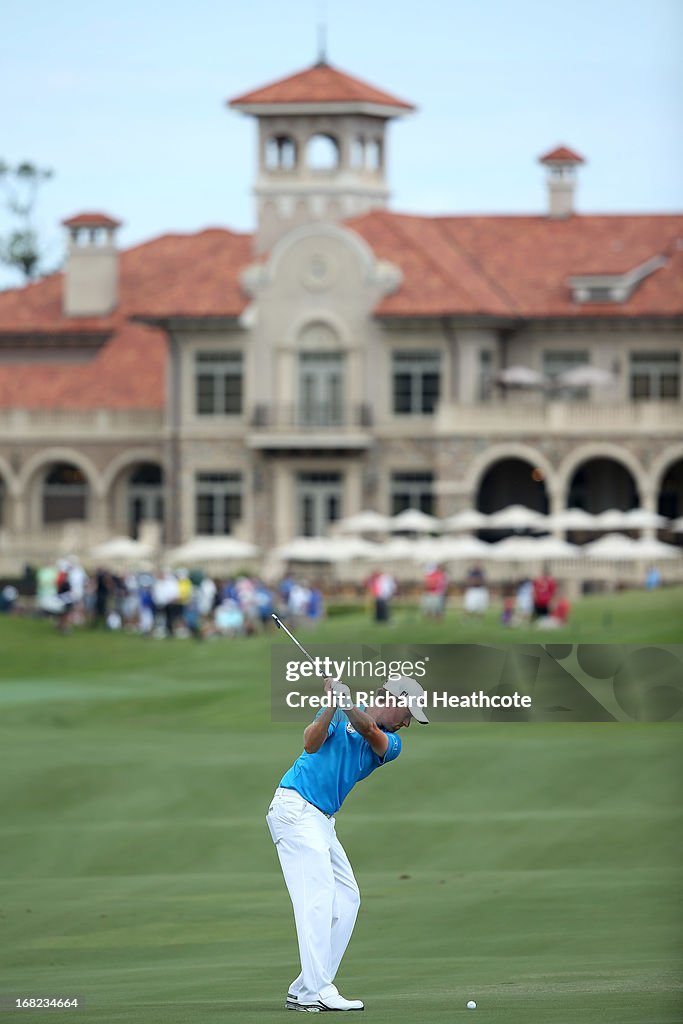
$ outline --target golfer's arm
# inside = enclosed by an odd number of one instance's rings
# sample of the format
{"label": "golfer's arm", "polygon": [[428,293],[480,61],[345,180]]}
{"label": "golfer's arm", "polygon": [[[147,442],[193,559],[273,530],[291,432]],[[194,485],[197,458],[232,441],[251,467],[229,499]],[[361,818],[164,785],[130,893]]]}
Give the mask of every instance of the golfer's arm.
{"label": "golfer's arm", "polygon": [[367,741],[374,752],[380,757],[384,757],[388,747],[388,739],[386,734],[380,729],[372,718],[356,706],[349,709],[345,709],[345,712],[355,730]]}
{"label": "golfer's arm", "polygon": [[329,707],[324,710],[322,714],[306,727],[304,731],[304,749],[306,753],[312,754],[318,751],[327,738],[328,733],[328,729],[335,712],[335,707]]}

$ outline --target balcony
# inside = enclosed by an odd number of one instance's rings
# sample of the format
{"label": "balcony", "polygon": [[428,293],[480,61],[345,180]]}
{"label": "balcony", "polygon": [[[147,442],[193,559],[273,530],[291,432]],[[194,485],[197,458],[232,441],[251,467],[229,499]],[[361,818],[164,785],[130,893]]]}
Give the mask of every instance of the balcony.
{"label": "balcony", "polygon": [[255,406],[251,417],[247,440],[249,447],[257,449],[366,449],[372,442],[372,413],[369,406],[362,404],[337,409],[333,404],[314,404],[303,406],[293,403]]}
{"label": "balcony", "polygon": [[509,435],[513,433],[542,433],[546,435],[582,436],[644,434],[680,434],[683,430],[683,401],[637,401],[633,402],[581,401],[554,401],[510,399],[478,404],[440,403],[433,419],[434,435]]}

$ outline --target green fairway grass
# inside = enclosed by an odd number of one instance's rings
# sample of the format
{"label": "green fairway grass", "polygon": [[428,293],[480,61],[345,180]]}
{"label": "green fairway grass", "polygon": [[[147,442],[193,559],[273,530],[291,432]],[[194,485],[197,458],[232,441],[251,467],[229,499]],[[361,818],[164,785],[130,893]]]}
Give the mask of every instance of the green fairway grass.
{"label": "green fairway grass", "polygon": [[[20,1011],[0,1018],[108,1024],[261,1024],[298,1019],[282,1009],[288,983],[298,972],[293,915],[264,818],[273,789],[301,748],[301,726],[270,721],[270,644],[282,635],[214,642],[160,641],[84,630],[60,637],[49,622],[0,618],[0,996],[81,996],[86,1006],[77,1012]],[[683,1019],[681,964],[683,732],[678,724],[442,724],[403,733],[404,754],[354,790],[337,817],[337,830],[353,864],[363,896],[359,921],[337,981],[343,994],[366,1001],[365,1020],[379,1024],[468,1021],[502,1024],[679,1024]],[[680,589],[587,599],[575,605],[571,629],[551,634],[501,630],[493,612],[482,625],[451,612],[444,623],[424,623],[412,609],[397,609],[393,626],[378,630],[364,613],[338,614],[304,637],[311,642],[404,641],[419,643],[554,639],[631,643],[682,642]]]}

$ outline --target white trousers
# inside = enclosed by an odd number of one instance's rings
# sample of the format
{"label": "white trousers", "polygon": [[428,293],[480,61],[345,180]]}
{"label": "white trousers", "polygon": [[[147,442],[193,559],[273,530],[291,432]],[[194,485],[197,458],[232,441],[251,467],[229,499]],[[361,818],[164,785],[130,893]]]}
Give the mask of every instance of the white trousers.
{"label": "white trousers", "polygon": [[347,856],[336,835],[334,818],[329,818],[293,790],[277,788],[266,819],[279,859],[294,911],[302,973],[289,985],[289,992],[302,1003],[311,1003],[336,990],[333,981],[353,931],[360,903],[359,889]]}

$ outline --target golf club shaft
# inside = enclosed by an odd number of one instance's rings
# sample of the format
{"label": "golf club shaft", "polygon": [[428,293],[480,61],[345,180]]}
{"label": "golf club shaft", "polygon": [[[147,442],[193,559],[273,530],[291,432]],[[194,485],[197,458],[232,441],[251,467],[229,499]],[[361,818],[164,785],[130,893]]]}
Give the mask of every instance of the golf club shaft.
{"label": "golf club shaft", "polygon": [[315,665],[314,659],[310,655],[287,627],[279,618],[275,613],[271,613],[272,616],[277,626],[285,631],[289,637],[310,662]]}

